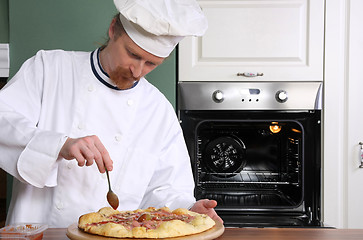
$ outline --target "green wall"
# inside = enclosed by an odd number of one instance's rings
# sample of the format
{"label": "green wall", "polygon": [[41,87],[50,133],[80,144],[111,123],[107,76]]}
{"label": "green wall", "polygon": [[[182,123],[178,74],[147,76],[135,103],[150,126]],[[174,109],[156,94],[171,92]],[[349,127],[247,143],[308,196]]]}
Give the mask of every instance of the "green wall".
{"label": "green wall", "polygon": [[[116,11],[112,0],[6,0],[1,0],[9,3],[9,17],[10,61],[10,76],[13,76],[18,70],[24,61],[35,54],[39,49],[59,49],[70,50],[91,51],[98,47],[103,43],[106,36],[109,24]],[[176,76],[175,71],[176,59],[174,52],[163,64],[147,76],[147,79],[163,92],[175,108],[176,96]]]}
{"label": "green wall", "polygon": [[10,0],[0,0],[0,43],[8,43],[9,41],[9,22],[8,5],[8,1]]}

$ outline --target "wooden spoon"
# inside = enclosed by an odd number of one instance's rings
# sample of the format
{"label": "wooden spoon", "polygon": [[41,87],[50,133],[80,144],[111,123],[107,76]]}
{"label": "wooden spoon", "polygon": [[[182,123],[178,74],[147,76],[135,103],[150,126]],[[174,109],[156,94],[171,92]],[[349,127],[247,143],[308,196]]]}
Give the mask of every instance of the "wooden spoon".
{"label": "wooden spoon", "polygon": [[108,170],[105,168],[106,169],[106,173],[109,187],[109,190],[107,194],[107,200],[109,204],[110,204],[112,208],[116,210],[118,208],[119,204],[119,200],[116,194],[111,190],[111,186],[110,181]]}

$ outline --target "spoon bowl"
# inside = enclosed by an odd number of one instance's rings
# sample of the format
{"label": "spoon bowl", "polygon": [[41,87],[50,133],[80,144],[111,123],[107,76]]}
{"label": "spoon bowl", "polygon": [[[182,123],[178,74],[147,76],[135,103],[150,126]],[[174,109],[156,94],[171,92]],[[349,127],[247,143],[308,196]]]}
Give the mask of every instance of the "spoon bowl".
{"label": "spoon bowl", "polygon": [[110,181],[108,170],[106,168],[106,172],[109,188],[109,190],[107,194],[107,200],[108,202],[115,211],[118,208],[119,204],[119,200],[116,194],[112,191]]}

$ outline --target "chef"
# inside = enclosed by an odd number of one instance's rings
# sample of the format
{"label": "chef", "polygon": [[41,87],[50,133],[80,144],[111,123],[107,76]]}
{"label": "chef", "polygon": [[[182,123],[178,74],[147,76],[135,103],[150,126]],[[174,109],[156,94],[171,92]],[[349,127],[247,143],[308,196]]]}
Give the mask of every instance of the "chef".
{"label": "chef", "polygon": [[196,201],[193,195],[194,183],[188,154],[183,137],[174,109],[164,96],[143,77],[161,64],[185,35],[202,36],[207,29],[207,21],[195,0],[113,0],[119,13],[110,23],[108,34],[109,39],[105,45],[91,52],[76,52],[57,50],[40,51],[25,62],[17,73],[0,92],[0,167],[14,177],[12,196],[7,218],[7,224],[18,222],[48,223],[50,227],[66,227],[77,221],[80,215],[97,210],[108,205],[106,197],[108,190],[105,168],[109,169],[112,189],[118,196],[120,204],[118,210],[130,210],[141,208],[166,206],[172,209],[181,207],[208,214],[213,218],[222,221],[214,211],[215,201],[208,199]]}

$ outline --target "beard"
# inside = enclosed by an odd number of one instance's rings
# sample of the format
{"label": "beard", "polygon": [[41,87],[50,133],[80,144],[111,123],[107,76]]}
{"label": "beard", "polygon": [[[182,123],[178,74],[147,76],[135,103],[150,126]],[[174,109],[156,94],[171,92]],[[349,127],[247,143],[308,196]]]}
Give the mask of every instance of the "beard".
{"label": "beard", "polygon": [[120,66],[118,66],[115,70],[111,71],[109,75],[110,78],[117,87],[118,88],[124,90],[131,88],[135,83],[135,81],[139,81],[140,79],[140,77],[136,78],[132,76],[132,74],[129,69],[123,68]]}

